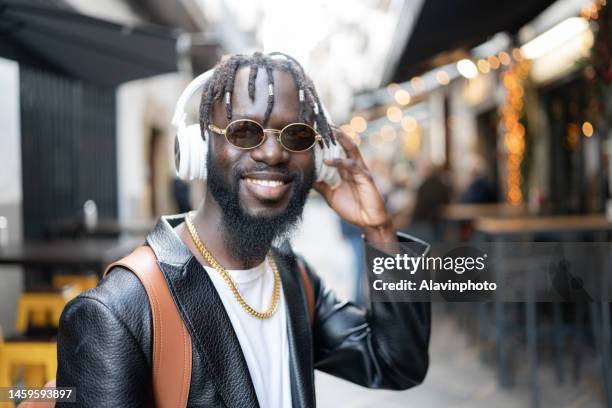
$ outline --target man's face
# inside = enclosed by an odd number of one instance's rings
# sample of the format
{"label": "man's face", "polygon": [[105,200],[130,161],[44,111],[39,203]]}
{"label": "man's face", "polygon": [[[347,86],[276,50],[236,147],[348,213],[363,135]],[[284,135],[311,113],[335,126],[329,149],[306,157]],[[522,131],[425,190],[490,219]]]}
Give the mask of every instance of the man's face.
{"label": "man's face", "polygon": [[[228,193],[237,198],[240,211],[248,217],[269,219],[282,218],[288,212],[295,213],[297,209],[300,215],[305,200],[314,180],[314,149],[299,153],[286,151],[278,142],[274,133],[267,132],[267,137],[263,144],[256,148],[248,150],[240,149],[231,145],[223,136],[209,132],[209,142],[210,156],[213,165],[208,167],[216,174],[209,174],[209,187],[212,180],[215,184],[222,183]],[[268,101],[268,79],[264,68],[260,68],[256,79],[254,101],[249,98],[248,91],[249,67],[242,67],[237,71],[232,96],[232,121],[238,119],[250,119],[262,124],[264,128],[281,129],[288,124],[298,122],[299,112],[298,93],[291,74],[274,69],[274,106],[268,122],[264,124],[264,119]],[[223,130],[230,122],[226,117],[224,100],[217,100],[213,106],[211,122]]]}

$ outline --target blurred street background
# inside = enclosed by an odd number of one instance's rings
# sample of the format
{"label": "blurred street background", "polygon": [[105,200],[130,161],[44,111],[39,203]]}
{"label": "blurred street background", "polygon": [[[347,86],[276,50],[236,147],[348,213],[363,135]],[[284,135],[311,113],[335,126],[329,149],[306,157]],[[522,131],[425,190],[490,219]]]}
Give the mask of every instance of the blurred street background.
{"label": "blurred street background", "polygon": [[[333,122],[347,132],[359,146],[398,229],[432,242],[519,241],[611,241],[612,233],[612,10],[605,0],[309,0],[0,0],[0,386],[19,384],[39,386],[55,376],[55,335],[62,306],[78,293],[96,285],[105,265],[133,250],[161,215],[189,211],[203,198],[203,182],[181,182],[174,171],[174,129],[170,123],[177,98],[188,82],[227,54],[281,51],[296,57],[313,80]],[[595,407],[612,406],[612,335],[609,303],[566,303],[434,304],[430,371],[423,385],[403,392],[371,391],[317,372],[317,400],[320,407]],[[343,223],[314,191],[292,243],[340,297],[362,303],[366,298],[361,231]],[[199,99],[192,98],[188,121],[196,124]]]}

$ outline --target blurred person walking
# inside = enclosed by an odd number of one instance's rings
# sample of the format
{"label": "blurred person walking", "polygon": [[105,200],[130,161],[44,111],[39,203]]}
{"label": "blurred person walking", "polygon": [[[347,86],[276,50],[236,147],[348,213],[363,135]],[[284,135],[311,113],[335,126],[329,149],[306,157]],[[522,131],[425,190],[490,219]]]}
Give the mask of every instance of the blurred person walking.
{"label": "blurred person walking", "polygon": [[416,234],[426,240],[441,240],[442,230],[439,216],[441,207],[449,203],[451,198],[451,186],[447,176],[442,168],[438,167],[428,160],[424,160],[418,163],[417,170],[423,181],[417,189],[414,210],[412,214],[412,219],[409,228],[409,233]]}
{"label": "blurred person walking", "polygon": [[481,155],[473,155],[470,159],[470,181],[467,187],[461,195],[460,202],[466,204],[475,204],[494,203],[498,201],[497,191],[495,186],[488,174],[487,167],[485,160]]}
{"label": "blurred person walking", "polygon": [[341,219],[340,221],[341,231],[344,238],[350,245],[354,260],[353,265],[354,265],[353,272],[355,277],[354,280],[354,302],[357,304],[362,304],[365,265],[365,252],[361,229]]}

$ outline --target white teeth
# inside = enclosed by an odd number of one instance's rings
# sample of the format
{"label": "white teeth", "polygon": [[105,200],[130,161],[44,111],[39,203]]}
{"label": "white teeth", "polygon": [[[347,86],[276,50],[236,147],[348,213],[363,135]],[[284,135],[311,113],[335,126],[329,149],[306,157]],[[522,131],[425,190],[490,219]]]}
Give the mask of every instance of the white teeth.
{"label": "white teeth", "polygon": [[251,183],[260,185],[264,186],[273,187],[281,186],[285,184],[284,182],[276,180],[266,180],[258,179],[246,178],[247,181]]}

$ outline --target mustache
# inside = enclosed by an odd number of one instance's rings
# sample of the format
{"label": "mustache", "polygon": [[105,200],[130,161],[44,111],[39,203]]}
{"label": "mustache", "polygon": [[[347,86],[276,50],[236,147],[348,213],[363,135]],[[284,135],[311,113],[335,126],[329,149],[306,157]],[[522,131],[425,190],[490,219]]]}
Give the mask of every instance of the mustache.
{"label": "mustache", "polygon": [[244,174],[252,172],[269,172],[282,174],[284,176],[293,180],[301,180],[302,178],[301,172],[295,171],[290,171],[287,166],[283,164],[279,165],[271,166],[261,162],[256,162],[253,166],[245,167],[238,167],[234,169],[234,174],[236,178],[240,178]]}

